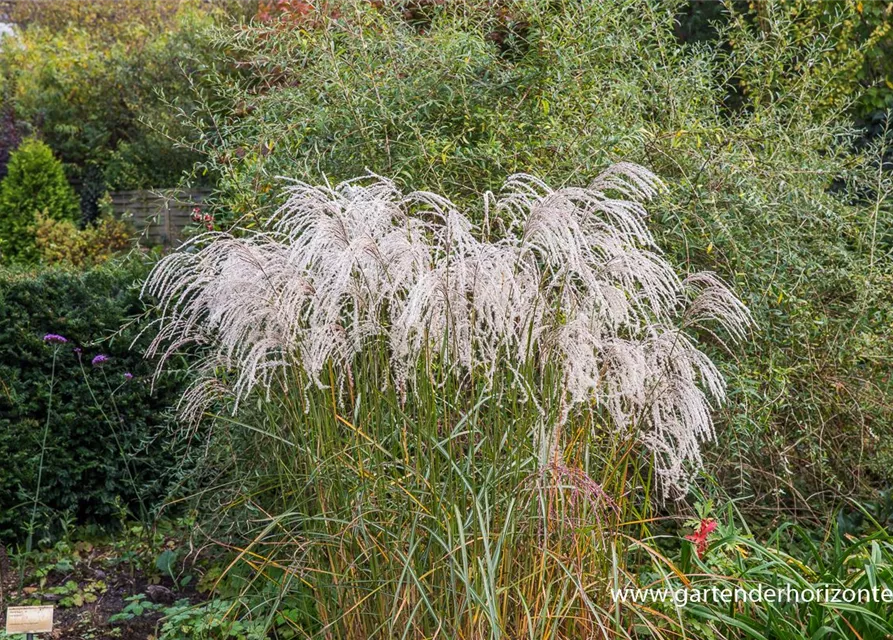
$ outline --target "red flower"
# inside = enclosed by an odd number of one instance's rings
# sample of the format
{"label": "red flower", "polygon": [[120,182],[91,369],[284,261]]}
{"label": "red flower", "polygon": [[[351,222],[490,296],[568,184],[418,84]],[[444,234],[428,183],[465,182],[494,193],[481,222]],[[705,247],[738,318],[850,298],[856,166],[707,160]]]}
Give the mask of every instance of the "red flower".
{"label": "red flower", "polygon": [[693,534],[687,535],[684,538],[695,543],[698,557],[701,558],[706,554],[708,547],[707,537],[717,528],[717,521],[710,519],[703,519]]}

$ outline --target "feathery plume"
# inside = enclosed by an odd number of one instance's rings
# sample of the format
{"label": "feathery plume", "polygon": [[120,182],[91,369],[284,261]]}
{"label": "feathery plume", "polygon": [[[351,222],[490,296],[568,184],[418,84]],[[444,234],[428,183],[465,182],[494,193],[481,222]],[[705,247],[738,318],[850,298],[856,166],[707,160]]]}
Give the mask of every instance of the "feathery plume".
{"label": "feathery plume", "polygon": [[[685,329],[713,322],[734,341],[744,340],[751,318],[746,308],[714,273],[699,273],[680,279],[661,254],[647,226],[643,202],[656,194],[662,182],[645,168],[625,162],[607,169],[586,188],[552,189],[538,178],[522,174],[511,176],[498,196],[485,196],[486,229],[481,229],[445,197],[424,191],[403,195],[391,180],[373,175],[329,187],[292,182],[285,189],[286,200],[262,232],[206,233],[157,263],[142,291],[159,299],[160,319],[147,355],[159,357],[159,366],[188,344],[204,345],[208,355],[197,364],[200,379],[184,396],[183,411],[197,420],[214,398],[230,393],[235,411],[241,399],[259,388],[269,390],[276,371],[297,366],[312,383],[322,387],[330,365],[343,382],[355,357],[366,348],[388,346],[393,384],[402,392],[412,387],[420,359],[433,358],[458,375],[479,372],[492,376],[499,368],[516,373],[527,363],[561,372],[559,428],[573,411],[593,407],[606,412],[617,430],[635,429],[652,453],[664,487],[682,492],[701,463],[700,444],[714,437],[711,407],[724,399],[724,381],[712,361],[697,348]],[[542,416],[548,390],[526,382],[520,390]],[[228,371],[228,389],[214,381],[216,371]],[[541,433],[537,440],[557,447],[556,438]]]}

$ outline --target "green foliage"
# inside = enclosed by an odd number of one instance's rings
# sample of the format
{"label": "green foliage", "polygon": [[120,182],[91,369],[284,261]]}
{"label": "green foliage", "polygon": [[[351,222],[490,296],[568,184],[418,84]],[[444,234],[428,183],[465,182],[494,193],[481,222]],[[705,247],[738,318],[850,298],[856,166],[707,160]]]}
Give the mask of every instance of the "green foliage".
{"label": "green foliage", "polygon": [[[22,535],[35,494],[44,427],[51,401],[39,510],[40,534],[58,532],[60,517],[109,525],[119,521],[121,510],[137,513],[140,502],[150,509],[166,496],[187,460],[164,430],[169,423],[168,411],[179,389],[175,375],[150,389],[151,364],[141,359],[140,342],[131,350],[130,345],[139,333],[131,318],[143,310],[136,283],[145,269],[135,261],[76,272],[54,269],[0,274],[0,459],[6,461],[0,469],[0,538],[9,539]],[[45,333],[63,334],[70,342],[55,347],[42,341]],[[103,367],[91,367],[91,359],[100,352],[110,357]],[[54,371],[55,386],[50,402],[49,383]]]}
{"label": "green foliage", "polygon": [[16,117],[15,112],[8,97],[8,86],[0,76],[0,179],[6,176],[9,159],[11,154],[21,143],[21,123]]}
{"label": "green foliage", "polygon": [[264,621],[239,620],[234,618],[238,617],[241,607],[238,602],[215,599],[197,606],[185,602],[165,610],[165,618],[158,640],[263,640],[267,638]]}
{"label": "green foliage", "polygon": [[[780,37],[790,39],[782,45],[791,52],[796,52],[803,42],[811,40],[820,44],[823,54],[820,59],[814,60],[810,72],[825,80],[826,89],[812,107],[817,110],[843,107],[852,111],[858,118],[865,119],[893,108],[893,65],[889,54],[893,51],[893,16],[890,3],[855,0],[835,0],[820,2],[805,0],[783,0],[779,2],[751,2],[746,11],[736,16],[740,27],[752,29],[771,39],[780,35],[770,27],[780,19],[792,25],[790,31]],[[811,61],[793,58],[776,58],[771,69],[777,78],[786,72],[780,66],[788,64],[790,70],[807,71],[802,67]],[[741,76],[742,87],[747,91],[750,79]],[[738,43],[733,39],[729,42],[734,48]]]}
{"label": "green foliage", "polygon": [[132,246],[133,231],[127,223],[107,214],[88,224],[84,229],[80,229],[71,221],[58,221],[38,216],[35,234],[35,243],[40,256],[40,261],[46,264],[63,264],[79,267],[92,266],[106,261],[122,253]]}
{"label": "green foliage", "polygon": [[71,27],[89,29],[95,33],[97,37],[113,41],[118,40],[131,26],[140,25],[155,29],[164,29],[174,21],[181,0],[57,0],[48,4],[38,0],[20,0],[11,7],[9,16],[12,22],[29,28],[39,26],[55,32],[62,32]]}
{"label": "green foliage", "polygon": [[137,594],[124,599],[127,603],[122,611],[109,617],[108,622],[113,623],[127,621],[142,616],[147,613],[158,612],[164,610],[164,606],[158,603],[154,603],[146,600],[145,594]]}
{"label": "green foliage", "polygon": [[186,95],[196,79],[194,57],[201,57],[204,46],[198,34],[218,12],[209,4],[193,2],[109,2],[102,0],[71,2],[64,0],[58,3],[18,3],[16,10],[24,14],[25,27],[0,50],[0,75],[4,76],[9,108],[31,133],[38,133],[62,160],[71,179],[78,184],[84,203],[84,213],[88,219],[95,215],[95,199],[107,189],[161,188],[177,185],[182,173],[191,167],[195,154],[186,147],[172,145],[168,136],[182,137],[184,132],[166,101],[165,95]]}
{"label": "green foliage", "polygon": [[[751,35],[774,41],[767,51],[785,48],[792,52],[800,51],[804,42],[814,42],[822,52],[820,59],[777,56],[774,61],[764,60],[761,66],[779,79],[788,71],[811,65],[811,72],[823,78],[827,87],[812,108],[836,110],[843,106],[860,122],[870,124],[893,107],[893,67],[890,54],[893,49],[893,11],[889,2],[854,0],[790,0],[754,1],[730,0],[718,1],[690,0],[680,7],[678,35],[686,42],[718,41],[722,30],[724,44],[733,49],[739,46],[735,31],[727,31],[729,21],[734,21],[737,29],[750,31]],[[742,75],[736,78],[736,90],[748,93],[750,86],[750,73],[758,69],[742,68]],[[785,34],[772,29],[771,24],[779,20],[788,22],[791,28]],[[717,30],[717,23],[727,28]],[[752,94],[750,99],[760,99]]]}
{"label": "green foliage", "polygon": [[[0,550],[0,574],[4,575],[5,605],[27,606],[53,603],[56,607],[55,634],[65,638],[156,638],[164,616],[181,615],[192,603],[198,603],[202,598],[193,591],[184,591],[183,586],[191,575],[208,573],[210,568],[228,563],[232,558],[215,552],[197,551],[190,544],[194,531],[194,520],[185,517],[172,520],[163,517],[156,520],[151,528],[124,520],[116,531],[104,530],[94,525],[78,526],[71,524],[53,544],[40,546],[31,552],[9,546],[9,556]],[[179,579],[173,583],[158,571],[158,558],[175,551],[180,559],[166,568]],[[214,603],[206,611],[216,611],[221,608]],[[234,631],[249,626],[240,623],[233,627]],[[221,619],[218,626],[224,629],[228,626]],[[0,630],[0,639],[9,637]],[[19,578],[18,587],[9,589]]]}
{"label": "green foliage", "polygon": [[73,580],[69,580],[59,586],[48,589],[47,592],[53,595],[59,596],[58,602],[58,606],[62,608],[81,607],[95,602],[104,594],[107,589],[106,583],[100,580],[82,585]]}
{"label": "green foliage", "polygon": [[[764,597],[755,602],[739,595],[736,602],[723,602],[712,597],[696,602],[690,601],[682,610],[690,620],[689,629],[700,637],[769,638],[805,640],[815,638],[885,640],[893,630],[893,535],[880,523],[869,518],[864,527],[854,534],[845,534],[838,525],[823,530],[787,523],[765,535],[762,543],[729,507],[722,512],[720,525],[710,539],[710,549],[701,560],[684,545],[674,564],[665,557],[643,558],[643,565],[652,565],[637,576],[639,583],[669,589],[708,590],[749,593],[772,589],[786,596]],[[654,604],[659,610],[674,617],[677,610],[668,602]],[[643,541],[658,547],[667,547],[667,541],[654,538]],[[687,577],[684,585],[678,578],[683,575]],[[812,591],[812,595],[800,596],[804,591]]]}
{"label": "green foliage", "polygon": [[[395,389],[380,382],[389,363],[383,349],[357,359],[350,392],[356,401],[336,408],[329,389],[317,389],[297,373],[284,375],[270,401],[243,412],[239,423],[220,417],[233,448],[218,440],[218,451],[234,475],[231,510],[250,496],[244,510],[220,512],[240,536],[251,540],[249,562],[240,562],[245,598],[260,600],[263,613],[307,612],[297,617],[304,632],[326,627],[336,638],[429,637],[438,629],[447,637],[489,637],[499,631],[512,638],[585,637],[610,619],[602,592],[611,574],[611,559],[602,551],[612,536],[609,530],[624,518],[636,521],[639,495],[623,500],[616,513],[594,490],[603,479],[606,495],[620,496],[624,476],[646,484],[632,464],[612,470],[608,452],[629,445],[581,420],[569,423],[567,440],[574,443],[560,454],[562,463],[577,470],[578,485],[565,479],[556,468],[537,469],[533,439],[540,417],[525,401],[509,374],[498,372],[492,386],[485,385],[481,374],[459,383],[439,367],[432,367],[433,380],[421,375],[404,405]],[[247,515],[252,512],[274,514],[253,525]],[[257,561],[266,580],[252,579]],[[309,610],[299,604],[304,593],[313,604]],[[582,601],[579,585],[586,585],[587,602]],[[553,418],[554,405],[544,410]]]}
{"label": "green foliage", "polygon": [[843,31],[848,14],[809,21],[776,2],[766,3],[759,24],[727,16],[714,41],[680,45],[675,20],[682,3],[614,1],[596,3],[514,1],[496,10],[483,1],[425,5],[417,11],[398,11],[387,3],[335,2],[305,17],[302,29],[272,29],[264,25],[208,33],[220,59],[236,59],[243,74],[222,73],[220,63],[203,70],[210,85],[191,121],[204,156],[196,171],[216,176],[219,191],[208,205],[221,225],[234,218],[259,227],[279,203],[280,175],[331,183],[369,171],[398,178],[408,189],[431,189],[463,204],[516,171],[532,172],[552,184],[585,183],[602,167],[622,159],[641,163],[670,181],[670,190],[652,210],[652,221],[673,261],[686,269],[715,269],[746,294],[759,326],[744,358],[725,366],[733,401],[723,415],[714,468],[725,484],[790,503],[817,489],[866,491],[893,483],[889,461],[893,374],[886,344],[893,317],[893,304],[886,293],[893,282],[893,214],[889,177],[878,169],[887,149],[880,143],[855,149],[861,134],[850,126],[840,88],[848,69],[835,67],[838,53],[822,33]]}
{"label": "green foliage", "polygon": [[48,146],[37,140],[26,140],[11,156],[7,175],[0,184],[0,251],[4,261],[33,261],[37,256],[35,241],[35,229],[40,214],[51,220],[63,221],[76,219],[78,211],[78,202],[73,190],[67,181],[61,163],[56,159]]}

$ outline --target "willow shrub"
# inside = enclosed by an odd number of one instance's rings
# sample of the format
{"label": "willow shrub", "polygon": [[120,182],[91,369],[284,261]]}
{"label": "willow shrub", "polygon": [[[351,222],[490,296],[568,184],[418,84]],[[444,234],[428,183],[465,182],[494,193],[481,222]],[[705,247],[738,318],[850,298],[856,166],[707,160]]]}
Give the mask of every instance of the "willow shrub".
{"label": "willow shrub", "polygon": [[[858,121],[869,124],[882,119],[893,104],[893,88],[886,82],[890,74],[890,59],[892,16],[885,3],[864,3],[857,0],[847,0],[840,2],[812,2],[808,0],[786,0],[782,2],[758,3],[703,2],[697,1],[685,3],[679,8],[677,36],[687,42],[714,40],[721,35],[729,36],[723,42],[725,47],[734,48],[740,44],[735,37],[737,29],[724,29],[716,25],[735,21],[742,25],[751,24],[758,28],[768,27],[783,14],[788,25],[786,38],[795,43],[801,37],[807,41],[816,39],[817,35],[829,43],[821,58],[812,60],[815,70],[829,81],[818,99],[826,102],[811,105],[820,109],[826,104],[833,108],[842,101],[850,103],[849,111]],[[738,89],[746,91],[751,79],[748,74],[758,68],[746,69],[737,79]],[[766,28],[765,35],[772,36],[774,29]],[[742,43],[746,49],[749,45],[746,40]],[[763,84],[764,80],[757,80],[757,85]]]}
{"label": "willow shrub", "polygon": [[884,145],[854,146],[857,137],[845,117],[848,96],[839,92],[848,68],[835,66],[834,41],[821,35],[834,26],[804,19],[783,3],[765,3],[759,21],[727,19],[716,42],[735,42],[730,49],[709,43],[679,44],[674,34],[677,3],[617,0],[595,3],[519,1],[495,8],[476,2],[410,5],[397,12],[387,3],[328,3],[298,24],[284,22],[210,31],[206,37],[220,60],[235,61],[239,73],[220,73],[222,65],[206,66],[203,78],[210,84],[189,116],[204,156],[196,171],[216,176],[216,219],[260,226],[279,203],[279,175],[336,181],[371,171],[468,203],[515,171],[535,173],[553,185],[586,183],[604,166],[623,159],[641,163],[666,179],[670,190],[652,209],[652,225],[671,261],[688,269],[710,269],[733,281],[753,313],[761,335],[738,358],[724,360],[732,396],[721,421],[723,446],[713,450],[713,469],[730,488],[789,505],[815,490],[868,492],[891,483],[891,370],[886,338],[893,315],[889,295],[893,231],[887,175],[877,169]]}

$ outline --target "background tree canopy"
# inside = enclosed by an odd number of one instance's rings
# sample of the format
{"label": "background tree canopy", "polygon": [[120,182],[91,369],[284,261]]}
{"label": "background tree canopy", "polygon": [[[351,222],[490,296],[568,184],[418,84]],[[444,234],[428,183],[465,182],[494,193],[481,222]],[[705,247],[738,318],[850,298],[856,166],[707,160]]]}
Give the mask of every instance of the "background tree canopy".
{"label": "background tree canopy", "polygon": [[[164,96],[177,95],[186,100],[196,79],[192,59],[204,50],[200,33],[221,11],[197,2],[78,2],[63,0],[57,3],[27,2],[13,4],[10,17],[20,23],[16,36],[6,39],[0,53],[5,119],[17,134],[39,136],[63,162],[69,179],[78,189],[85,218],[91,221],[97,214],[97,201],[106,190],[176,187],[184,171],[189,170],[197,156],[189,149],[173,143],[171,138],[185,135],[174,113],[168,109]],[[16,145],[18,137],[12,134],[6,144]]]}

